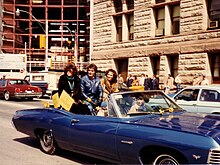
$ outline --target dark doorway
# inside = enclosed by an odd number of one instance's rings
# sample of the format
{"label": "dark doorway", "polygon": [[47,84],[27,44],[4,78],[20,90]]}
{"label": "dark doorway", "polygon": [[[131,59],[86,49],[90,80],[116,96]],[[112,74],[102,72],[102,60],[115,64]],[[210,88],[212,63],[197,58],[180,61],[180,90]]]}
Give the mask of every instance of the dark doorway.
{"label": "dark doorway", "polygon": [[128,59],[126,58],[122,59],[116,59],[115,62],[116,67],[118,74],[121,74],[124,80],[125,81],[127,77],[128,69]]}
{"label": "dark doorway", "polygon": [[153,73],[155,75],[159,75],[160,65],[160,56],[151,56],[150,59],[151,64]]}
{"label": "dark doorway", "polygon": [[178,73],[178,69],[179,55],[171,55],[166,58],[168,58],[168,62],[170,69],[172,77],[176,77]]}

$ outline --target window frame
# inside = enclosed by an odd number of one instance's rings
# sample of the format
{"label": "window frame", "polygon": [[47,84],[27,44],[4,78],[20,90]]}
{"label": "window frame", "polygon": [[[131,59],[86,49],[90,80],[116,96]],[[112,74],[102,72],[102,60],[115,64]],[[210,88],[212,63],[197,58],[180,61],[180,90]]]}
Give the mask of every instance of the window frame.
{"label": "window frame", "polygon": [[[127,18],[128,22],[127,20],[128,28],[128,39],[130,40],[134,40],[134,21],[134,16],[133,12],[129,14],[127,14]],[[131,23],[131,19],[133,20],[132,21]],[[133,18],[130,18],[132,17],[133,17]]]}
{"label": "window frame", "polygon": [[[171,14],[172,28],[172,34],[176,35],[174,34],[180,34],[180,5],[178,4],[176,5],[172,5],[171,8]],[[179,7],[178,15],[176,16],[174,12],[175,8],[175,7]],[[178,25],[176,27],[175,25],[175,21]],[[177,27],[177,29],[174,28]]]}
{"label": "window frame", "polygon": [[[117,16],[115,17],[116,27],[116,42],[121,42],[122,40],[122,27],[123,29],[122,24],[122,15]],[[119,25],[119,20],[121,22]]]}

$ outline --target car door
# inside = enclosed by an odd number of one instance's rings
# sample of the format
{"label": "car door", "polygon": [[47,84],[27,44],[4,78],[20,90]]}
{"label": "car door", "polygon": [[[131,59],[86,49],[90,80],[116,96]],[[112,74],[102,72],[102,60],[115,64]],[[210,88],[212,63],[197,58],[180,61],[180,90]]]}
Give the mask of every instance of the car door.
{"label": "car door", "polygon": [[198,108],[198,112],[207,113],[220,113],[220,94],[217,90],[209,89],[202,89],[201,92],[197,106]]}
{"label": "car door", "polygon": [[0,80],[0,97],[3,97],[3,80]]}
{"label": "car door", "polygon": [[99,116],[85,115],[74,115],[71,122],[70,131],[70,139],[72,147],[81,152],[108,158],[108,159],[117,160],[119,159],[117,154],[116,143],[116,134],[118,125],[120,121],[120,118]]}
{"label": "car door", "polygon": [[0,79],[0,97],[3,97],[4,95],[4,91],[6,83],[6,80],[2,79],[1,81]]}
{"label": "car door", "polygon": [[178,105],[182,107],[184,109],[190,112],[197,112],[198,110],[198,106],[197,108],[199,95],[200,90],[198,89],[184,89],[176,95],[175,94],[174,99]]}

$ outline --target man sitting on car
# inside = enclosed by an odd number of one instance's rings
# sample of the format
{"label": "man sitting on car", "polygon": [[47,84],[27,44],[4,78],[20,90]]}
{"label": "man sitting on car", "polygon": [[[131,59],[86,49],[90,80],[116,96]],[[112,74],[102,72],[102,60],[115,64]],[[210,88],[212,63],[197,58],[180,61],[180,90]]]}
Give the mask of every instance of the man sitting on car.
{"label": "man sitting on car", "polygon": [[96,115],[96,107],[102,106],[101,105],[103,97],[103,90],[102,88],[100,79],[97,76],[96,78],[97,66],[94,64],[89,64],[87,67],[87,75],[83,76],[81,79],[81,87],[83,98],[83,100],[90,110],[90,111],[92,115]]}

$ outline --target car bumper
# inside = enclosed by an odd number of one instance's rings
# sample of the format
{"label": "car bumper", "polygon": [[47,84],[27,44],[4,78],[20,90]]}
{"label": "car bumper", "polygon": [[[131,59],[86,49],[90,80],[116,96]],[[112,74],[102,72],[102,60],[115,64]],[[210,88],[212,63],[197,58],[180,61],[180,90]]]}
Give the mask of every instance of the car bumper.
{"label": "car bumper", "polygon": [[42,92],[37,92],[35,93],[15,93],[14,96],[16,98],[37,98],[42,96]]}

